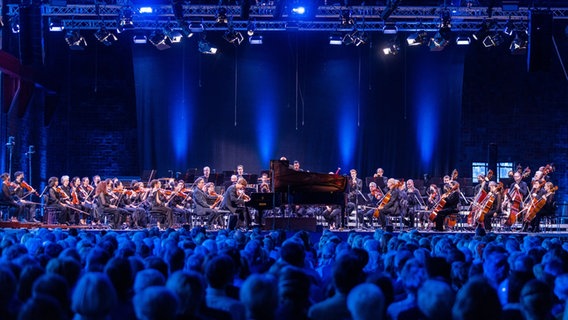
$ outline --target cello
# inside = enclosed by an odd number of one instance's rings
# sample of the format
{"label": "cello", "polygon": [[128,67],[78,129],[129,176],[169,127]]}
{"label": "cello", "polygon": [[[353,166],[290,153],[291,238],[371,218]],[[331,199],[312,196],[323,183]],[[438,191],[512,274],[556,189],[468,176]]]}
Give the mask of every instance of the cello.
{"label": "cello", "polygon": [[382,199],[379,205],[375,210],[373,214],[373,218],[378,218],[380,214],[380,210],[384,209],[385,206],[389,203],[392,196],[392,190],[393,190],[400,187],[405,184],[404,183],[403,181],[398,181],[400,182],[395,183],[392,189],[389,190]]}
{"label": "cello", "polygon": [[447,192],[443,194],[438,202],[429,216],[429,220],[433,222],[436,218],[438,214],[438,212],[442,210],[445,206],[446,202],[446,198],[452,193],[458,189],[459,185],[460,184],[454,184]]}
{"label": "cello", "polygon": [[529,207],[528,208],[527,212],[528,212],[524,220],[525,223],[529,223],[535,218],[537,213],[540,212],[546,203],[548,196],[555,193],[559,186],[555,186],[551,188],[549,192],[548,192],[537,200],[536,198],[533,198]]}
{"label": "cello", "polygon": [[473,225],[475,221],[474,218],[478,215],[478,211],[482,209],[481,203],[483,202],[487,195],[487,191],[485,191],[485,183],[491,180],[494,173],[491,169],[488,172],[486,177],[482,181],[480,189],[476,195],[470,207],[470,212],[467,219],[468,220],[468,224]]}

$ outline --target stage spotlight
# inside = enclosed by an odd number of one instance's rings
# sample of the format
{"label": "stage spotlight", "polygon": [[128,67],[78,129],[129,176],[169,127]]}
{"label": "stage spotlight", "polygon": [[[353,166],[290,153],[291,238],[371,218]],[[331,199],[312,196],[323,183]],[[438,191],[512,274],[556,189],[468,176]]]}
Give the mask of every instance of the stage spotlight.
{"label": "stage spotlight", "polygon": [[224,34],[223,37],[226,41],[232,44],[236,45],[240,45],[241,43],[244,39],[243,35],[239,32],[235,31],[231,26]]}
{"label": "stage spotlight", "polygon": [[138,34],[133,36],[133,43],[138,44],[146,44],[148,39],[146,35]]}
{"label": "stage spotlight", "polygon": [[256,28],[255,23],[249,21],[249,23],[247,25],[247,34],[249,37],[254,35],[255,31]]}
{"label": "stage spotlight", "polygon": [[341,35],[337,34],[331,34],[329,37],[329,44],[332,45],[342,45],[343,43],[343,38]]}
{"label": "stage spotlight", "polygon": [[60,32],[64,30],[64,28],[63,24],[60,19],[54,18],[52,19],[50,19],[49,30],[53,32]]}
{"label": "stage spotlight", "polygon": [[382,48],[382,51],[384,55],[396,55],[398,54],[400,50],[400,46],[396,38],[394,38],[388,42],[388,45]]}
{"label": "stage spotlight", "polygon": [[227,10],[226,8],[222,7],[218,9],[216,15],[216,23],[221,25],[225,25],[228,23]]}
{"label": "stage spotlight", "polygon": [[352,27],[355,23],[354,19],[351,17],[352,13],[351,10],[342,10],[340,14],[340,18],[341,24],[343,27],[347,27],[351,26]]}
{"label": "stage spotlight", "polygon": [[80,35],[79,31],[75,30],[70,30],[66,33],[65,40],[68,45],[70,50],[78,51],[82,51],[87,45],[86,41],[84,37]]}
{"label": "stage spotlight", "polygon": [[489,27],[489,23],[485,21],[483,21],[480,25],[478,30],[472,34],[472,37],[476,40],[484,39],[488,31]]}
{"label": "stage spotlight", "polygon": [[94,35],[97,40],[107,46],[111,46],[113,42],[118,40],[116,36],[105,28],[106,27],[101,27],[100,29],[96,31]]}
{"label": "stage spotlight", "polygon": [[138,12],[141,14],[151,14],[153,13],[153,9],[152,7],[144,6],[139,8],[138,7]]}
{"label": "stage spotlight", "polygon": [[162,30],[153,30],[148,39],[152,45],[153,44],[158,50],[164,50],[170,48],[170,46],[167,42],[167,37]]}
{"label": "stage spotlight", "polygon": [[291,13],[299,15],[304,15],[306,12],[306,8],[302,5],[296,5],[291,8]]}
{"label": "stage spotlight", "polygon": [[217,48],[207,41],[206,40],[204,36],[199,42],[198,45],[198,51],[204,54],[216,54],[218,50]]}
{"label": "stage spotlight", "polygon": [[383,34],[396,34],[398,31],[398,29],[396,25],[385,25],[383,28]]}
{"label": "stage spotlight", "polygon": [[172,43],[180,43],[183,37],[182,32],[178,31],[179,30],[174,30],[170,27],[166,27],[165,29],[164,27],[164,33],[168,40]]}
{"label": "stage spotlight", "polygon": [[355,29],[355,30],[350,33],[345,34],[342,40],[343,44],[347,45],[351,45],[352,44],[356,46],[359,46],[368,42],[368,38],[367,34],[363,31],[359,31]]}
{"label": "stage spotlight", "polygon": [[249,43],[252,45],[259,45],[263,44],[263,36],[261,35],[254,35],[249,37]]}
{"label": "stage spotlight", "polygon": [[494,33],[494,34],[486,36],[483,41],[483,45],[486,47],[489,47],[498,46],[502,44],[504,40],[502,36],[498,33]]}
{"label": "stage spotlight", "polygon": [[514,39],[511,43],[509,49],[512,55],[519,55],[526,54],[528,47],[528,36],[526,32],[527,31],[518,31],[515,33],[515,37]]}
{"label": "stage spotlight", "polygon": [[10,18],[10,24],[12,33],[16,34],[20,32],[20,29],[19,18],[17,15]]}
{"label": "stage spotlight", "polygon": [[458,36],[456,39],[456,44],[459,45],[469,45],[471,43],[471,39],[467,36]]}
{"label": "stage spotlight", "polygon": [[127,30],[134,29],[134,24],[132,19],[134,14],[133,10],[129,7],[126,7],[122,9],[120,16],[119,24],[116,31],[119,33],[125,32],[123,31]]}
{"label": "stage spotlight", "polygon": [[407,44],[410,46],[418,46],[427,43],[428,39],[428,35],[425,31],[421,30],[408,36],[406,40],[407,40]]}
{"label": "stage spotlight", "polygon": [[434,37],[430,39],[429,44],[430,51],[441,51],[449,44],[449,40],[445,39],[440,32],[437,32]]}
{"label": "stage spotlight", "polygon": [[506,23],[503,33],[511,37],[514,32],[515,30],[515,26],[514,23],[510,20]]}
{"label": "stage spotlight", "polygon": [[387,0],[386,6],[382,13],[381,14],[381,19],[383,20],[387,20],[393,12],[397,9],[399,4],[400,4],[401,0]]}

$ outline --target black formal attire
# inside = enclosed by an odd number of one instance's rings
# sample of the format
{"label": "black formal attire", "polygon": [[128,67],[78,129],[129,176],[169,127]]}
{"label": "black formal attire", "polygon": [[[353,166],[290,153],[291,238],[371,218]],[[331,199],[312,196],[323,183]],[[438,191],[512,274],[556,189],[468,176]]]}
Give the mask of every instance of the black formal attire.
{"label": "black formal attire", "polygon": [[50,187],[48,191],[47,198],[46,206],[56,208],[60,211],[57,217],[58,224],[63,224],[68,223],[68,213],[69,209],[64,205],[64,200],[62,196],[59,191],[57,191],[55,187]]}
{"label": "black formal attire", "polygon": [[421,200],[420,202],[421,195],[417,188],[413,188],[412,190],[406,189],[407,198],[408,204],[407,216],[409,220],[410,226],[414,227],[415,225],[416,216],[417,216],[420,210],[421,206]]}
{"label": "black formal attire", "polygon": [[155,212],[161,215],[165,216],[165,228],[172,226],[173,222],[173,216],[172,209],[164,205],[167,201],[164,196],[160,190],[154,190],[149,193],[148,199],[150,206],[150,211]]}
{"label": "black formal attire", "polygon": [[77,220],[77,211],[76,211],[71,208],[77,208],[80,206],[72,204],[72,191],[70,185],[64,186],[66,185],[59,185],[60,191],[66,195],[62,197],[63,201],[68,208],[67,214],[64,222],[67,222],[71,224],[76,224]]}
{"label": "black formal attire", "polygon": [[509,194],[512,196],[517,188],[516,186],[519,185],[518,190],[522,196],[523,199],[526,198],[529,193],[529,189],[527,184],[523,181],[521,181],[517,184],[516,182],[511,183],[511,184],[509,188]]}
{"label": "black formal attire", "polygon": [[494,199],[491,207],[484,217],[484,226],[487,231],[491,231],[492,229],[492,225],[491,227],[492,220],[495,215],[499,216],[502,212],[502,206],[503,198],[502,193],[498,192],[495,194],[488,194],[488,197],[492,195],[493,195]]}
{"label": "black formal attire", "polygon": [[323,219],[327,222],[330,227],[333,225],[338,229],[341,225],[341,207],[337,205],[333,205],[335,206],[329,206],[324,209],[322,213]]}
{"label": "black formal attire", "polygon": [[219,215],[220,215],[219,211],[214,209],[210,208],[210,206],[207,202],[208,197],[213,197],[208,195],[202,190],[196,187],[193,192],[193,200],[195,204],[195,209],[194,213],[199,216],[208,216],[207,224],[210,225],[212,224],[212,221],[216,220]]}
{"label": "black formal attire", "polygon": [[112,215],[112,228],[118,228],[122,222],[126,220],[126,216],[128,215],[128,211],[122,208],[116,207],[111,207],[111,202],[112,196],[107,193],[100,193],[97,197],[97,204],[102,212],[102,216]]}
{"label": "black formal attire", "polygon": [[363,212],[359,212],[357,205],[359,202],[360,197],[360,193],[362,189],[363,184],[362,179],[358,178],[354,181],[352,178],[347,181],[349,181],[348,188],[348,202],[346,206],[346,218],[355,210],[358,224],[364,226],[363,216],[364,216]]}
{"label": "black formal attire", "polygon": [[[376,210],[380,203],[379,200],[381,199],[380,195],[378,198],[370,192],[367,195],[367,200],[366,205],[368,208],[366,212],[364,212],[364,215],[370,223],[370,227],[373,227],[373,220],[374,214]],[[368,227],[366,223],[364,221],[363,227]]]}
{"label": "black formal attire", "polygon": [[22,214],[23,208],[23,207],[19,202],[18,203],[14,197],[13,193],[10,186],[6,183],[2,183],[2,191],[0,194],[0,206],[5,206],[10,208],[12,212],[10,215],[12,217],[18,217]]}
{"label": "black formal attire", "polygon": [[395,187],[384,195],[387,196],[390,192],[390,199],[380,211],[379,214],[379,221],[382,227],[386,226],[387,216],[395,216],[400,215],[399,206],[400,194],[399,189]]}
{"label": "black formal attire", "polygon": [[457,207],[460,200],[459,191],[456,190],[450,193],[445,199],[445,204],[443,208],[438,212],[436,217],[434,221],[436,225],[435,228],[438,231],[443,231],[444,220],[447,215],[459,213]]}
{"label": "black formal attire", "polygon": [[[245,203],[244,199],[237,194],[237,190],[235,185],[231,185],[225,192],[222,207],[230,211],[233,217],[237,217],[240,222],[244,222],[246,228],[250,227],[251,218],[249,210],[245,207]],[[229,227],[230,229],[234,228],[233,224],[230,220]],[[236,220],[234,224],[236,224]]]}
{"label": "black formal attire", "polygon": [[77,196],[81,205],[81,209],[86,212],[90,215],[92,220],[96,220],[100,217],[96,216],[93,204],[94,190],[94,188],[90,186],[88,188],[83,185],[79,185],[76,190]]}
{"label": "black formal attire", "polygon": [[186,200],[187,197],[180,193],[175,193],[177,194],[172,195],[173,197],[169,203],[170,207],[172,210],[174,218],[176,218],[182,223],[186,223],[191,224],[191,212]]}
{"label": "black formal attire", "polygon": [[16,198],[21,206],[22,208],[22,214],[25,214],[25,219],[28,221],[35,221],[36,206],[34,203],[24,200],[24,196],[28,196],[30,195],[25,193],[29,192],[25,189],[24,189],[20,181],[16,180],[15,179],[14,183],[19,186],[16,188],[14,193]]}
{"label": "black formal attire", "polygon": [[555,194],[553,193],[547,195],[546,189],[542,188],[537,195],[537,200],[541,200],[546,195],[546,201],[543,207],[536,213],[535,217],[531,220],[530,224],[533,232],[540,232],[540,223],[543,217],[547,216],[551,216],[555,215],[556,209],[556,203]]}

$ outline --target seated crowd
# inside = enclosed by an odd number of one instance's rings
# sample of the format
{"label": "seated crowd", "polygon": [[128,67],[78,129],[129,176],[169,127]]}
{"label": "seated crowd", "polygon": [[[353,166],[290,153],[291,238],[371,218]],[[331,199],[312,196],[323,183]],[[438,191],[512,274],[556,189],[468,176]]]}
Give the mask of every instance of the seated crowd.
{"label": "seated crowd", "polygon": [[305,230],[290,235],[283,231],[261,232],[257,229],[248,232],[222,230],[217,233],[208,233],[201,228],[160,231],[156,228],[134,232],[38,230],[0,230],[0,296],[0,319],[322,319],[559,319],[563,317],[568,291],[568,243],[559,238],[532,236],[487,234],[483,236],[463,234],[425,235],[415,231],[395,235],[378,229],[372,236],[353,233],[338,235],[325,230],[315,242]]}

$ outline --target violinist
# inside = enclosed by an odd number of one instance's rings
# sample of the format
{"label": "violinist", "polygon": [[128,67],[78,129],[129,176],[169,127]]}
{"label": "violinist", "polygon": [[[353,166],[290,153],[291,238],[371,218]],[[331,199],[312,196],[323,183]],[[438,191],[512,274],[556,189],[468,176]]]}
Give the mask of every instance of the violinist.
{"label": "violinist", "polygon": [[[60,180],[62,184],[57,188],[62,197],[60,198],[65,206],[71,206],[75,207],[76,206],[72,201],[72,191],[70,183],[70,177],[67,175],[63,175]],[[66,220],[59,223],[71,224],[75,224],[76,215],[75,211],[71,209],[67,211],[68,213],[64,219]]]}
{"label": "violinist", "polygon": [[[195,205],[195,214],[199,216],[208,216],[207,224],[212,227],[213,225],[213,221],[216,221],[219,216],[221,215],[218,210],[214,206],[207,203],[207,199],[215,196],[213,196],[205,193],[204,189],[205,185],[204,179],[198,178],[195,183],[195,187],[193,193],[193,198]],[[217,199],[217,197],[214,198]]]}
{"label": "violinist", "polygon": [[19,201],[19,202],[22,207],[22,214],[25,215],[19,218],[23,221],[40,222],[36,218],[35,214],[36,212],[36,205],[34,202],[25,200],[25,198],[33,193],[37,194],[36,190],[27,184],[24,180],[24,174],[21,170],[14,173],[14,189],[15,195]]}
{"label": "violinist", "polygon": [[159,228],[166,228],[170,227],[173,223],[173,216],[172,209],[166,205],[167,199],[161,187],[161,181],[155,179],[150,182],[151,189],[148,198],[150,205],[150,211],[158,213],[166,217],[163,226],[161,221],[158,222]]}
{"label": "violinist", "polygon": [[47,197],[46,206],[56,208],[59,210],[59,214],[57,218],[58,223],[63,224],[69,224],[68,217],[68,213],[69,209],[64,205],[64,201],[62,193],[58,190],[59,182],[58,177],[50,177],[48,180],[48,190]]}
{"label": "violinist", "polygon": [[14,196],[14,191],[12,190],[16,187],[10,182],[10,173],[3,173],[0,177],[2,181],[2,191],[0,194],[0,206],[6,206],[12,209],[10,214],[12,222],[17,222],[22,213],[23,207],[20,203],[17,202]]}
{"label": "violinist", "polygon": [[125,209],[119,208],[116,204],[112,204],[113,197],[109,191],[111,188],[111,182],[108,178],[107,180],[100,182],[97,186],[95,192],[95,198],[97,199],[97,203],[98,207],[102,210],[101,215],[103,217],[112,216],[111,228],[117,228],[121,225],[122,221],[125,221],[128,213]]}
{"label": "violinist", "polygon": [[76,176],[71,179],[70,188],[71,186],[71,193],[72,205],[82,211],[80,213],[79,210],[77,215],[76,213],[76,217],[78,217],[78,221],[73,221],[75,225],[76,224],[86,225],[86,217],[84,212],[89,213],[85,210],[89,210],[88,209],[84,207],[79,197],[79,188],[81,185],[81,180],[82,179],[77,176]]}
{"label": "violinist", "polygon": [[456,181],[450,181],[444,189],[445,193],[440,197],[440,201],[444,201],[445,202],[441,209],[438,211],[436,216],[434,220],[435,224],[435,230],[440,231],[444,231],[444,220],[446,216],[457,213],[458,211],[457,207],[459,203],[460,198],[459,193],[459,183]]}
{"label": "violinist", "polygon": [[79,186],[77,186],[76,191],[79,202],[82,206],[82,210],[88,213],[90,213],[93,219],[98,218],[94,216],[95,211],[93,209],[93,205],[94,187],[90,185],[89,177],[83,177]]}
{"label": "violinist", "polygon": [[237,179],[237,183],[227,188],[224,195],[224,199],[222,203],[222,208],[230,211],[232,215],[229,221],[229,229],[235,228],[238,221],[242,225],[243,221],[246,229],[250,228],[251,218],[250,213],[248,209],[245,205],[246,198],[244,193],[247,183],[246,179]]}
{"label": "violinist", "polygon": [[189,191],[189,189],[185,190],[185,183],[183,180],[179,180],[176,185],[168,200],[169,206],[172,210],[174,218],[176,218],[183,223],[191,223],[191,219],[189,207],[189,202],[188,202],[191,198]]}

